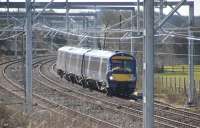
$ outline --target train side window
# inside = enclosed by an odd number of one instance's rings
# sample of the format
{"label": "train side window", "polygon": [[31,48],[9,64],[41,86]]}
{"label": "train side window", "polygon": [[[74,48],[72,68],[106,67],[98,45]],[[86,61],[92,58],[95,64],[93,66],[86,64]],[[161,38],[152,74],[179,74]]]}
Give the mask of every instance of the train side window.
{"label": "train side window", "polygon": [[62,70],[65,70],[65,62],[63,61],[64,59],[64,52],[61,52],[61,53],[60,57],[61,55],[60,61],[60,65]]}
{"label": "train side window", "polygon": [[97,76],[99,70],[100,62],[100,58],[95,57],[91,57],[90,64],[90,75],[94,77],[92,78],[97,78],[98,77],[99,78],[98,74]]}
{"label": "train side window", "polygon": [[89,58],[90,57],[86,56],[84,58],[84,62],[83,69],[84,67],[83,72],[83,74],[86,75],[88,70],[88,64]]}
{"label": "train side window", "polygon": [[72,73],[74,72],[74,56],[75,55],[71,54],[70,65],[70,67],[69,68]]}
{"label": "train side window", "polygon": [[56,63],[56,67],[59,68],[60,68],[60,59],[61,61],[60,56],[60,51],[58,51],[57,59]]}
{"label": "train side window", "polygon": [[75,66],[74,64],[75,67],[74,72],[75,70],[75,74],[78,74],[78,63],[79,59],[78,61],[79,57],[79,54],[75,54]]}
{"label": "train side window", "polygon": [[101,73],[103,81],[104,80],[106,80],[106,76],[107,68],[107,62],[108,62],[106,58],[103,58],[102,63],[102,67],[101,71],[103,73]]}
{"label": "train side window", "polygon": [[83,55],[79,54],[77,56],[77,74],[80,75],[81,75],[81,68],[82,60],[82,56]]}
{"label": "train side window", "polygon": [[65,61],[65,70],[68,71],[69,71],[69,62],[70,56],[69,58],[70,55],[67,51],[65,54],[65,60],[62,61]]}
{"label": "train side window", "polygon": [[71,65],[72,73],[76,73],[76,57],[77,55],[76,54],[72,54],[71,61]]}
{"label": "train side window", "polygon": [[68,53],[69,58],[68,61],[68,65],[67,63],[69,71],[71,72],[71,68],[70,70],[71,65],[69,64],[71,64],[71,60],[72,54],[70,53]]}

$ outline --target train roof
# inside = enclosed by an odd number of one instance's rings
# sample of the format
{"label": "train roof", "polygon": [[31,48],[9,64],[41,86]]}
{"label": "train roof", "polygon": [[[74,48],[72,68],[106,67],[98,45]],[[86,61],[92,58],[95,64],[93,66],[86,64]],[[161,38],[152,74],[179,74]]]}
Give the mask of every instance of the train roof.
{"label": "train roof", "polygon": [[97,57],[105,58],[109,58],[115,54],[116,54],[116,52],[103,50],[91,49],[86,48],[82,48],[67,46],[65,46],[60,48],[59,47],[58,51],[65,52],[67,52],[81,55],[85,53],[87,53],[84,55],[88,56]]}
{"label": "train roof", "polygon": [[67,46],[66,46],[59,48],[58,51],[65,52],[67,52],[77,54],[82,54],[90,50],[91,49],[87,49],[75,47]]}
{"label": "train roof", "polygon": [[99,50],[96,49],[92,50],[90,52],[86,53],[86,56],[98,57],[105,58],[109,58],[115,54],[116,53],[111,51]]}

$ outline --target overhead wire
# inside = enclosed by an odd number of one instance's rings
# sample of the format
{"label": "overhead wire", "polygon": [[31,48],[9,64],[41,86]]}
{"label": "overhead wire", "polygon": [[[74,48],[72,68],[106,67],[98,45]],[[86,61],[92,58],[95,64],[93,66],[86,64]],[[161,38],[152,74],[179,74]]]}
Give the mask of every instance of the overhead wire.
{"label": "overhead wire", "polygon": [[[181,54],[168,52],[157,52],[153,54],[156,55],[164,55],[167,56],[165,55],[174,56],[188,56],[188,54]],[[137,50],[138,51],[133,51],[132,53],[142,53],[142,54],[145,52],[141,51]],[[199,54],[194,55],[196,54],[191,55],[195,57],[196,57],[200,56]],[[130,53],[132,52],[128,52]]]}
{"label": "overhead wire", "polygon": [[129,21],[133,18],[139,15],[136,15],[138,14],[135,15],[130,17],[124,20],[122,20],[122,21],[112,25],[106,28],[105,31],[110,29],[114,27],[115,26],[117,26],[123,23],[125,23]]}
{"label": "overhead wire", "polygon": [[[41,30],[41,27],[43,27],[47,29],[49,29],[53,31],[55,31],[66,34],[73,36],[82,37],[83,35],[76,34],[74,33],[68,32],[61,30],[56,29],[48,26],[46,25],[42,25],[44,26],[38,27],[36,28]],[[95,39],[104,39],[104,37],[102,36],[93,36],[87,35],[84,37]],[[124,37],[124,39],[132,39],[130,38],[134,39],[135,38],[136,39],[145,37],[143,36],[136,36],[134,37]],[[107,37],[107,39],[114,40],[118,40],[122,38],[120,37]]]}
{"label": "overhead wire", "polygon": [[[192,40],[200,41],[200,37],[197,37],[184,34],[179,34],[172,31],[169,31],[163,30],[167,33],[171,32],[173,34],[169,34],[170,36],[174,36],[187,39]],[[161,35],[162,35],[162,34],[161,33]]]}
{"label": "overhead wire", "polygon": [[[157,37],[160,36],[165,36],[167,35],[173,37],[178,37],[187,39],[200,41],[200,38],[193,36],[186,35],[182,34],[177,34],[173,32],[174,33],[169,34],[169,31],[165,31],[165,33],[159,34],[154,35]],[[83,35],[73,33],[64,31],[65,30],[61,30],[54,28],[50,27],[46,25],[42,25],[42,27],[44,27],[46,29],[59,32],[65,34],[67,34],[73,36],[82,37]],[[131,39],[137,39],[144,38],[144,35],[140,35],[142,36],[135,36],[125,37],[123,38],[124,40]],[[101,36],[95,36],[85,35],[86,38],[97,39],[104,39],[105,37]],[[105,39],[112,40],[117,40],[121,39],[121,37],[106,37],[107,38]],[[37,27],[37,29],[41,29],[41,27]]]}
{"label": "overhead wire", "polygon": [[47,4],[46,4],[44,8],[43,7],[42,11],[37,14],[33,19],[33,21],[37,19],[46,9],[46,8],[54,2],[54,0],[52,0]]}
{"label": "overhead wire", "polygon": [[7,40],[13,38],[14,38],[24,33],[25,32],[20,32],[18,33],[8,37],[2,38],[0,38],[1,42],[3,40]]}

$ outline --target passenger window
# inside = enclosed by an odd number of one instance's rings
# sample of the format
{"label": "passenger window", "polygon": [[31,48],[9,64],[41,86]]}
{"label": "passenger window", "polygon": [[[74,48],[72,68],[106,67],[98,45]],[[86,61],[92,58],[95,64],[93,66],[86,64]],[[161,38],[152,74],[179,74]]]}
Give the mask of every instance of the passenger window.
{"label": "passenger window", "polygon": [[102,63],[102,67],[101,71],[102,79],[105,80],[106,79],[107,67],[107,59],[103,58]]}
{"label": "passenger window", "polygon": [[98,73],[100,62],[100,58],[92,57],[91,58],[90,65],[90,69],[91,71],[96,73],[97,71]]}

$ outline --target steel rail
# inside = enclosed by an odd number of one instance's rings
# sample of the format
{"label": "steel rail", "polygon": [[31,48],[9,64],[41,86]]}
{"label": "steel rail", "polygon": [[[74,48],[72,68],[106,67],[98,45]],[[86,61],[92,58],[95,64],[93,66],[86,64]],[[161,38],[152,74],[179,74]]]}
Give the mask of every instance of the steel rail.
{"label": "steel rail", "polygon": [[[136,114],[125,112],[119,110],[118,107],[120,108],[122,106],[118,105],[114,105],[116,108],[114,108],[113,109],[113,104],[106,104],[104,105],[109,105],[111,106],[106,108],[109,109],[113,111],[120,112],[123,114],[126,114],[130,116],[134,116],[138,118],[142,119],[141,115],[142,115],[141,111],[139,111],[135,109],[134,109],[132,109],[132,111],[133,113],[133,111],[134,110],[134,112],[134,113],[140,114],[138,115],[134,115]],[[101,99],[87,95],[83,93],[80,94],[82,95],[83,95],[87,97],[89,101],[90,100],[93,99],[94,102],[91,103],[95,103],[97,100],[103,102],[101,103],[105,102],[103,103],[108,103]],[[169,124],[167,124],[163,122],[155,121],[156,123],[163,126],[172,128],[173,126],[173,128],[176,127]],[[44,75],[41,70],[42,66],[47,63],[53,60],[48,60],[50,61],[47,61],[44,63],[40,65],[39,70],[40,75],[43,77],[42,75]],[[64,92],[63,91],[63,90],[67,89],[60,86],[55,86],[60,88],[54,88],[54,89],[63,93],[66,93]],[[52,79],[47,79],[48,81],[52,83],[51,80]],[[37,81],[43,84],[44,84],[46,83],[42,83],[40,79],[40,82],[39,80]],[[69,90],[72,92],[74,92],[74,90]],[[79,95],[80,93],[80,92],[78,93]],[[74,97],[77,98],[79,97]],[[112,106],[112,110],[111,108]]]}
{"label": "steel rail", "polygon": [[[171,106],[169,106],[169,104],[162,105],[162,104],[155,103],[156,107],[155,105],[156,110],[159,110],[161,112],[168,113],[169,116],[169,114],[174,115],[176,115],[182,118],[188,118],[192,121],[195,121],[196,123],[197,125],[199,121],[200,123],[200,118],[198,118],[200,115],[198,115],[198,114],[187,111],[185,111],[175,108]],[[51,67],[51,68],[50,72],[56,76],[56,74],[54,70],[54,68],[55,64],[54,63]],[[142,111],[142,106],[141,108],[142,104],[139,102],[133,102],[138,105],[138,107],[137,105],[138,109]],[[170,109],[174,111],[166,110],[164,109]],[[118,104],[119,107],[120,105],[120,107],[123,105]],[[125,106],[131,109],[133,109],[127,106]],[[188,121],[189,120],[185,121],[188,122]],[[195,122],[190,122],[193,123]],[[194,117],[195,116],[197,117]]]}
{"label": "steel rail", "polygon": [[[58,87],[58,86],[62,89],[60,90],[65,89],[69,89],[71,91],[87,97],[92,98],[99,101],[106,103],[112,106],[112,105],[118,107],[128,109],[132,111],[136,111],[140,113],[141,115],[142,113],[142,111],[140,110],[136,110],[132,108],[125,106],[110,102],[94,97],[90,95],[88,95],[79,91],[76,91],[71,89],[67,87],[62,87],[56,82],[50,79],[44,74],[40,71],[41,76],[48,80],[48,81],[52,81],[50,82],[54,84]],[[167,121],[166,120],[174,124],[175,125],[177,123],[183,126],[192,127],[192,128],[196,128],[197,126],[192,125],[178,121],[170,119],[156,115],[155,114],[156,119],[164,121],[163,120]],[[49,61],[45,62],[48,63],[48,62]]]}
{"label": "steel rail", "polygon": [[[66,111],[73,112],[74,114],[78,114],[83,117],[89,118],[91,120],[95,122],[99,122],[97,124],[99,123],[105,126],[115,128],[119,128],[119,127],[109,123],[105,121],[103,121],[99,119],[93,117],[80,112],[75,111],[65,106],[60,105],[57,103],[50,100],[39,95],[35,93],[33,93],[33,96],[45,102],[53,105],[60,108],[64,109]],[[9,83],[13,85],[19,89],[23,90],[23,88],[18,84],[14,82],[10,79],[8,77],[6,74],[6,71],[8,67],[14,64],[19,63],[14,61],[12,62],[7,65],[6,66],[3,70],[3,72],[2,72],[4,77]],[[38,63],[33,63],[35,64],[39,63],[37,62]]]}
{"label": "steel rail", "polygon": [[[171,114],[175,114],[179,116],[181,116],[185,118],[189,118],[193,120],[199,121],[200,123],[200,114],[199,114],[189,111],[181,110],[184,108],[181,108],[181,109],[171,105],[171,104],[164,103],[157,100],[154,101],[157,103],[153,103],[157,106],[155,106],[156,110],[157,110],[170,113]],[[56,77],[57,75],[55,71],[54,68],[56,64],[55,62],[51,67],[50,73],[54,74]],[[142,104],[139,102],[133,102],[136,104],[141,105],[137,107],[141,107]],[[171,109],[173,111],[168,111]],[[165,110],[166,109],[168,110]]]}
{"label": "steel rail", "polygon": [[[66,92],[65,93],[63,89],[56,87],[58,86],[54,86],[47,84],[48,83],[42,81],[41,79],[35,78],[34,79],[34,80],[45,86],[49,88],[51,88],[62,94],[64,94],[68,96],[69,97],[73,97],[73,99],[83,100],[83,101],[91,104],[100,105],[94,101],[95,102],[93,102],[88,99],[84,99],[80,97],[74,95],[68,94]],[[114,111],[116,114],[116,112],[119,113],[134,117],[141,119],[142,119],[141,116],[140,116],[133,114],[132,114],[118,110],[119,109],[113,109],[112,106],[107,107],[105,106],[102,107],[110,111]],[[39,74],[43,73],[41,71],[41,69],[43,65],[44,64],[47,62],[51,61],[53,60],[47,60],[46,62],[41,64],[40,65],[38,70]]]}

